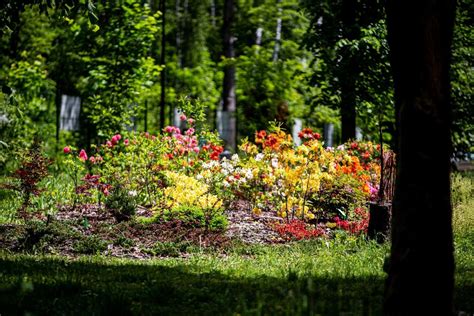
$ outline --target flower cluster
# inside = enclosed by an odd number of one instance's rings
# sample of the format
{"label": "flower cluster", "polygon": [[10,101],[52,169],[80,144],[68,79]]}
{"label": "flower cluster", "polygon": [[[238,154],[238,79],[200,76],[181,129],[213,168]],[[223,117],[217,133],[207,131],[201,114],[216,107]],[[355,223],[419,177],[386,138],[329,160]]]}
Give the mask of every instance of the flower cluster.
{"label": "flower cluster", "polygon": [[309,239],[328,235],[326,229],[322,227],[309,227],[308,224],[303,221],[296,219],[294,219],[286,223],[278,224],[274,226],[275,231],[279,233],[279,235],[289,240],[296,240]]}
{"label": "flower cluster", "polygon": [[180,118],[187,126],[182,130],[175,126],[166,126],[161,135],[131,133],[124,136],[117,134],[100,146],[92,149],[93,153],[89,155],[83,150],[77,153],[70,147],[64,147],[64,153],[73,160],[93,171],[95,175],[86,175],[82,180],[86,185],[76,187],[86,192],[92,187],[105,196],[114,185],[133,193],[133,197],[137,202],[158,212],[167,209],[169,213],[175,210],[199,210],[222,216],[223,210],[234,201],[246,200],[250,210],[257,214],[263,211],[270,211],[284,219],[284,224],[274,228],[282,235],[295,240],[326,235],[329,229],[341,229],[357,234],[366,230],[368,221],[367,202],[377,197],[380,175],[379,156],[380,148],[371,143],[353,142],[334,148],[324,148],[320,134],[306,127],[298,135],[304,143],[295,147],[291,136],[278,127],[255,132],[255,141],[245,141],[240,147],[243,155],[233,155],[231,159],[219,158],[224,149],[216,135],[208,132],[197,132],[194,120],[183,113]]}

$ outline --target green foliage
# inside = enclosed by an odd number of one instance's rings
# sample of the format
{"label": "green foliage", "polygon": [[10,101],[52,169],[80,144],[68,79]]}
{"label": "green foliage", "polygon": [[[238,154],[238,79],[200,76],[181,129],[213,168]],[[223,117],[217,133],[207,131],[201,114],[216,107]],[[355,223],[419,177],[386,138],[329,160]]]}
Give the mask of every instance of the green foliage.
{"label": "green foliage", "polygon": [[[393,144],[392,136],[394,132],[393,92],[391,78],[383,7],[377,1],[368,0],[356,2],[336,1],[303,1],[310,16],[310,26],[307,31],[305,39],[305,46],[313,52],[316,58],[316,65],[312,81],[320,90],[320,96],[315,99],[312,107],[316,109],[321,106],[330,106],[339,110],[342,98],[350,99],[355,102],[357,113],[357,125],[362,128],[364,135],[369,139],[378,139],[378,125],[379,119],[385,131],[384,140]],[[346,91],[348,83],[354,82],[354,91],[350,92]],[[354,7],[346,7],[350,2]]]}
{"label": "green foliage", "polygon": [[177,257],[181,256],[182,254],[187,252],[188,248],[192,245],[188,242],[158,242],[154,244],[152,248],[147,250],[148,252],[154,256]]}
{"label": "green foliage", "polygon": [[474,63],[472,57],[474,53],[474,31],[472,27],[474,20],[474,5],[472,0],[459,1],[456,18],[453,40],[451,76],[452,93],[453,113],[453,140],[454,154],[461,158],[465,158],[474,151],[474,125],[471,121],[474,116],[474,101],[473,97],[474,93]]}
{"label": "green foliage", "polygon": [[344,174],[339,176],[333,182],[323,181],[319,190],[312,195],[308,202],[314,210],[317,218],[329,220],[336,216],[342,219],[349,219],[353,210],[359,207],[364,207],[367,202],[366,196],[362,190],[358,181],[352,177]]}
{"label": "green foliage", "polygon": [[22,55],[24,59],[12,64],[7,75],[8,80],[7,85],[10,90],[9,94],[0,93],[0,132],[0,145],[2,149],[0,153],[0,167],[4,168],[8,167],[12,168],[11,163],[17,153],[17,151],[28,146],[36,135],[44,139],[52,136],[54,132],[54,109],[51,108],[50,103],[53,98],[55,85],[48,77],[44,58],[40,55],[36,56],[30,60],[25,51]]}
{"label": "green foliage", "polygon": [[[243,122],[238,126],[240,138],[251,137],[256,130],[267,129],[270,122],[276,120],[283,123],[288,131],[292,118],[304,116],[304,107],[314,95],[314,91],[305,84],[311,70],[309,66],[311,56],[306,50],[299,48],[308,22],[305,16],[297,11],[299,3],[293,0],[285,0],[277,5],[272,1],[263,1],[257,4],[246,3],[241,5],[238,24],[240,28],[236,31],[239,38],[244,37],[244,41],[237,42],[237,48],[241,54],[236,60],[237,72],[237,103],[238,119]],[[281,39],[278,43],[280,49],[276,58],[276,45],[275,41],[278,18],[281,18]],[[255,45],[255,33],[258,28],[262,30],[261,45]],[[243,42],[246,46],[240,46]]]}
{"label": "green foliage", "polygon": [[152,14],[149,8],[138,1],[129,0],[121,4],[111,2],[99,7],[99,29],[90,29],[82,25],[81,32],[88,32],[93,41],[84,44],[82,58],[88,70],[88,75],[81,80],[80,89],[87,99],[84,105],[84,112],[88,122],[100,138],[113,134],[132,124],[131,120],[141,112],[143,102],[141,94],[147,91],[157,79],[161,67],[156,65],[154,59],[149,56],[152,43],[155,39],[155,34],[159,31],[158,22],[158,14]]}
{"label": "green foliage", "polygon": [[30,207],[33,196],[39,196],[42,191],[39,186],[41,181],[48,176],[48,172],[47,168],[52,162],[43,155],[39,141],[36,139],[29,149],[24,151],[23,154],[24,158],[22,160],[21,165],[12,175],[13,180],[12,183],[3,184],[3,188],[17,191],[21,195],[22,203],[18,210],[18,215],[25,220],[30,217],[28,210]]}
{"label": "green foliage", "polygon": [[198,227],[203,227],[215,231],[219,231],[223,230],[227,227],[228,223],[227,217],[221,212],[217,212],[213,209],[203,209],[202,207],[190,205],[179,205],[167,211],[165,210],[159,218],[166,220],[178,219],[182,221],[186,224],[189,224]]}
{"label": "green foliage", "polygon": [[74,242],[73,247],[74,252],[81,254],[98,254],[106,250],[107,248],[107,242],[95,235],[90,235],[92,236],[85,236],[79,239]]}
{"label": "green foliage", "polygon": [[134,197],[130,195],[130,193],[118,184],[112,191],[105,201],[105,205],[107,209],[111,211],[113,215],[119,222],[130,219],[135,214],[137,209],[137,205]]}

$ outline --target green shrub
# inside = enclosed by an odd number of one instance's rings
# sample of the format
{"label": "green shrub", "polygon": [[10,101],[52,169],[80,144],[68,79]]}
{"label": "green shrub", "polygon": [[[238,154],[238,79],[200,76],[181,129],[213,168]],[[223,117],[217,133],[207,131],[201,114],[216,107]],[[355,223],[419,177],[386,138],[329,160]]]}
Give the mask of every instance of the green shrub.
{"label": "green shrub", "polygon": [[183,204],[175,207],[170,210],[163,211],[162,219],[167,220],[177,219],[183,221],[184,223],[192,225],[198,227],[204,227],[211,230],[222,230],[226,228],[228,224],[228,221],[226,217],[222,212],[211,209],[204,209],[198,206],[194,205],[189,205]]}
{"label": "green shrub", "polygon": [[74,243],[73,248],[74,252],[82,254],[94,254],[99,253],[106,250],[107,248],[107,242],[103,240],[99,237],[94,235],[90,236],[87,236],[79,240]]}
{"label": "green shrub", "polygon": [[466,203],[473,198],[474,194],[474,187],[472,177],[467,176],[463,176],[462,174],[456,173],[452,175],[451,188],[451,193],[452,203],[454,208],[462,204]]}
{"label": "green shrub", "polygon": [[190,249],[191,245],[190,242],[183,241],[179,242],[156,242],[152,248],[146,251],[154,256],[176,257],[179,257],[182,253],[186,253],[189,247]]}
{"label": "green shrub", "polygon": [[120,186],[116,186],[110,195],[106,198],[105,205],[106,207],[113,215],[119,222],[130,219],[136,213],[137,205],[134,197],[129,194],[129,192]]}

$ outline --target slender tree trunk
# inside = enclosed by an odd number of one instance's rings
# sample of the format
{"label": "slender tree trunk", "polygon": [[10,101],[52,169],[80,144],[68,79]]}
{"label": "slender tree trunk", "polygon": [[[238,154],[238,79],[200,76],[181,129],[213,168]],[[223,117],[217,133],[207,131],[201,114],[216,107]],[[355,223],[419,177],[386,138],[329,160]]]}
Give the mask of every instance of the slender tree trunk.
{"label": "slender tree trunk", "polygon": [[[227,147],[232,150],[236,150],[236,119],[235,115],[236,107],[235,82],[235,73],[236,75],[235,65],[231,64],[224,67],[223,92],[223,109],[222,113],[224,134],[223,137]],[[235,57],[234,47],[233,44],[234,40],[232,29],[235,9],[234,0],[225,0],[224,5],[224,21],[223,25],[224,55],[227,59]]]}
{"label": "slender tree trunk", "polygon": [[179,68],[182,68],[183,63],[182,52],[182,44],[181,46],[182,41],[181,30],[182,30],[181,25],[181,19],[182,19],[180,11],[181,5],[180,0],[176,0],[175,3],[176,24],[176,48]]}
{"label": "slender tree trunk", "polygon": [[256,31],[256,38],[255,45],[257,46],[261,46],[262,39],[263,33],[263,29],[262,27],[258,27]]}
{"label": "slender tree trunk", "polygon": [[397,176],[392,221],[392,246],[386,286],[384,309],[387,315],[451,315],[453,310],[452,300],[454,279],[453,239],[451,222],[452,212],[450,197],[451,110],[449,73],[450,63],[450,54],[455,8],[455,0],[426,0],[415,2],[407,0],[387,0],[388,36],[391,53],[391,62],[395,88],[395,100],[399,140],[397,162]]}
{"label": "slender tree trunk", "polygon": [[[341,100],[340,107],[342,134],[342,141],[345,142],[356,137],[356,83],[358,75],[358,61],[347,48],[343,53],[342,70],[339,76],[341,87]],[[357,38],[358,28],[356,18],[357,9],[356,2],[358,0],[344,0],[342,8],[342,16],[344,28],[344,37],[350,40]]]}
{"label": "slender tree trunk", "polygon": [[[161,0],[160,6],[160,10],[162,13],[162,28],[161,49],[160,64],[165,67],[166,61],[165,57],[166,55],[166,34],[165,30],[166,24],[166,0]],[[165,128],[165,116],[166,94],[166,66],[161,73],[161,84],[160,107],[160,128]]]}
{"label": "slender tree trunk", "polygon": [[214,27],[216,27],[216,4],[215,0],[211,0],[211,25]]}
{"label": "slender tree trunk", "polygon": [[278,7],[276,32],[275,39],[274,49],[272,57],[272,61],[275,62],[278,60],[279,50],[280,52],[281,38],[282,20],[281,16],[282,12],[281,4],[281,0],[277,0],[277,5]]}

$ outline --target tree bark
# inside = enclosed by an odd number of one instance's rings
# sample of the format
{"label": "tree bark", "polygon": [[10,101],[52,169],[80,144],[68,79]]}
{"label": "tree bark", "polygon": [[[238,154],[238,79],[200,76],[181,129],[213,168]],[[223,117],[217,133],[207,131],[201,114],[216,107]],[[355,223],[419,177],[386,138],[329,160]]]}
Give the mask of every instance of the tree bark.
{"label": "tree bark", "polygon": [[281,4],[281,0],[277,0],[278,13],[277,14],[277,21],[275,37],[274,50],[273,49],[272,61],[275,62],[278,60],[279,53],[280,49],[281,41],[282,18],[281,17],[282,11]]}
{"label": "tree bark", "polygon": [[[166,55],[166,35],[165,31],[166,23],[166,0],[161,0],[160,4],[160,8],[162,15],[162,28],[161,49],[160,64],[165,67],[166,61],[165,57]],[[166,94],[166,67],[161,70],[161,84],[160,107],[160,128],[165,128],[165,116]]]}
{"label": "tree bark", "polygon": [[450,53],[455,7],[455,0],[424,0],[416,2],[405,0],[387,0],[388,36],[391,53],[391,62],[395,88],[395,102],[399,137],[397,163],[397,176],[392,219],[392,247],[386,283],[384,309],[386,315],[450,315],[453,311],[452,301],[454,278],[453,242],[451,221],[452,213],[450,194],[451,113],[449,72],[450,64]]}
{"label": "tree bark", "polygon": [[[236,107],[235,82],[235,65],[232,63],[224,67],[223,92],[223,124],[224,134],[222,136],[228,148],[234,150],[236,149],[236,119],[235,115]],[[235,58],[234,46],[233,43],[235,39],[232,33],[232,28],[234,17],[234,13],[235,7],[234,0],[225,0],[224,5],[223,37],[224,55],[226,59]]]}
{"label": "tree bark", "polygon": [[[352,52],[346,49],[343,53],[343,57],[341,71],[339,77],[341,88],[341,100],[340,104],[341,124],[341,129],[342,143],[356,138],[356,85],[358,73],[358,62],[352,53]],[[358,34],[357,17],[356,19],[357,9],[356,0],[344,0],[342,7],[342,17],[344,37],[350,40],[357,38]]]}

